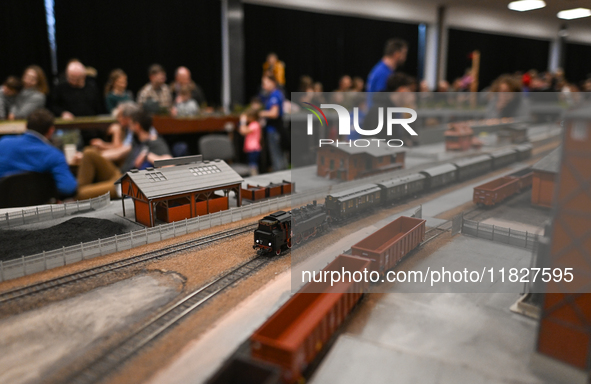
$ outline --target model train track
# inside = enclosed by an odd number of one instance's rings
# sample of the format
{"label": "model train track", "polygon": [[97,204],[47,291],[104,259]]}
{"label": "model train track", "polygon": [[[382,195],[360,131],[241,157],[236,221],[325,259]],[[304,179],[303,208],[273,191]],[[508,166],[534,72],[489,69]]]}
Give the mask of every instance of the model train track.
{"label": "model train track", "polygon": [[126,361],[147,345],[170,330],[188,315],[198,310],[204,305],[227,288],[247,277],[252,275],[274,259],[262,256],[258,256],[223,276],[191,293],[174,305],[155,316],[123,341],[81,371],[69,378],[66,382],[78,384],[87,384],[99,382],[113,372]]}
{"label": "model train track", "polygon": [[186,251],[218,241],[242,234],[252,232],[258,225],[256,223],[207,236],[173,245],[153,251],[148,252],[122,260],[117,261],[100,266],[73,273],[46,281],[7,291],[0,294],[0,304],[35,294],[47,290],[59,287],[93,277],[119,269],[127,267],[140,263]]}

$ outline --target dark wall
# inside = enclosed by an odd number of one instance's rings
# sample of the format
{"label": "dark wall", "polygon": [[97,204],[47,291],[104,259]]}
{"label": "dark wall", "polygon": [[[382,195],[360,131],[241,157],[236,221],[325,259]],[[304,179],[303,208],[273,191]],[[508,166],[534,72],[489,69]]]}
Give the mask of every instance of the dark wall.
{"label": "dark wall", "polygon": [[44,4],[44,0],[1,0],[0,5],[0,85],[10,75],[21,76],[26,66],[33,64],[40,65],[45,71],[48,76],[51,72],[51,65]]}
{"label": "dark wall", "polygon": [[248,4],[244,4],[245,64],[245,79],[247,99],[256,94],[259,88],[263,65],[269,52],[275,52],[286,65],[286,87],[288,92],[297,91],[300,75],[309,75],[315,80],[323,83],[325,92],[335,90],[341,75],[361,76],[365,81],[370,70],[381,58],[386,40],[393,37],[404,38],[409,44],[409,52],[406,64],[401,70],[416,77],[417,71],[417,59],[418,25],[345,16],[332,15]]}
{"label": "dark wall", "polygon": [[591,45],[587,45],[571,43],[567,43],[565,47],[565,75],[568,81],[575,83],[577,85],[591,75]]}
{"label": "dark wall", "polygon": [[447,80],[451,83],[455,79],[464,75],[465,69],[471,67],[471,61],[467,56],[473,51],[478,49],[481,53],[481,61],[479,85],[481,89],[490,85],[499,75],[520,71],[525,72],[531,69],[535,69],[546,72],[548,64],[550,41],[468,31],[456,29],[449,29],[449,37],[447,67]]}
{"label": "dark wall", "polygon": [[137,96],[137,91],[148,81],[147,68],[151,63],[160,63],[167,71],[168,82],[172,81],[176,67],[183,65],[190,69],[194,81],[202,87],[209,103],[219,105],[221,90],[221,9],[219,0],[202,0],[198,1],[180,0],[161,1],[157,0],[84,0],[55,0],[56,34],[59,72],[63,72],[66,64],[71,58],[77,58],[86,65],[95,67],[98,71],[98,83],[101,91],[111,69],[122,68],[128,75],[129,87]]}

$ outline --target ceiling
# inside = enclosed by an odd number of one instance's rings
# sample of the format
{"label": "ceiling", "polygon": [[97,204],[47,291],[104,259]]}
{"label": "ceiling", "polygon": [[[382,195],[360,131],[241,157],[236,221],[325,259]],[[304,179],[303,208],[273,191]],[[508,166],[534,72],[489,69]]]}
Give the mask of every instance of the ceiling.
{"label": "ceiling", "polygon": [[[547,6],[541,9],[524,12],[522,13],[534,15],[544,18],[553,18],[557,19],[556,14],[562,10],[577,8],[587,8],[591,9],[591,0],[545,0]],[[486,8],[500,10],[505,10],[508,12],[521,13],[519,12],[509,10],[507,6],[513,0],[416,0],[417,2],[426,4],[435,5],[462,6],[477,7],[481,9]],[[577,22],[585,20],[586,23],[591,23],[591,18],[585,18],[577,20],[573,20],[570,22]]]}

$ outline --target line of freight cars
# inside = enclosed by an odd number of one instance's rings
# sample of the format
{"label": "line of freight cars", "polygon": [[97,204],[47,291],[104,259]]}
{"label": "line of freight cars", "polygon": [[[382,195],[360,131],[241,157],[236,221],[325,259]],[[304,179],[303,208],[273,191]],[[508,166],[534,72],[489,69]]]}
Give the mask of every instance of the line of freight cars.
{"label": "line of freight cars", "polygon": [[333,285],[323,279],[312,279],[296,293],[261,326],[250,336],[250,357],[245,356],[232,358],[209,380],[207,384],[258,384],[291,383],[302,382],[303,374],[333,337],[368,288],[369,282],[362,278],[364,271],[370,274],[376,272],[381,275],[395,266],[424,240],[426,220],[402,216],[372,234],[351,247],[352,255],[341,254],[325,267],[318,276],[329,275],[333,271],[346,275],[343,271],[349,272],[351,276]]}
{"label": "line of freight cars", "polygon": [[459,160],[453,163],[448,163],[426,169],[418,173],[396,178],[385,182],[373,184],[370,183],[326,196],[324,205],[315,202],[289,212],[280,211],[266,217],[259,222],[259,226],[255,232],[255,241],[253,248],[263,253],[279,254],[297,244],[327,230],[331,221],[344,222],[375,207],[388,204],[404,198],[466,180],[506,166],[514,162],[528,159],[532,153],[532,144],[524,144],[511,149],[499,150],[490,154]]}

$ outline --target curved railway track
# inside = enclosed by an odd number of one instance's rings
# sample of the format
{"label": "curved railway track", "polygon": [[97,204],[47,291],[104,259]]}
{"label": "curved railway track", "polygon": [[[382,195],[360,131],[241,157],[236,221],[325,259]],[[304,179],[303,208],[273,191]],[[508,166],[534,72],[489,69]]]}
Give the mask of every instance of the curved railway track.
{"label": "curved railway track", "polygon": [[95,267],[38,283],[0,293],[0,305],[10,301],[38,293],[47,290],[52,289],[93,277],[119,269],[123,268],[162,257],[189,250],[221,240],[245,233],[251,232],[259,225],[256,223],[237,228],[173,245],[136,256]]}
{"label": "curved railway track", "polygon": [[258,256],[212,282],[192,292],[181,300],[149,320],[130,336],[79,372],[68,378],[65,382],[76,384],[87,384],[98,383],[112,373],[126,361],[147,345],[170,330],[186,316],[200,309],[203,305],[226,289],[241,280],[253,274],[276,258]]}

